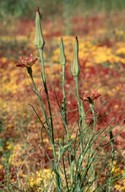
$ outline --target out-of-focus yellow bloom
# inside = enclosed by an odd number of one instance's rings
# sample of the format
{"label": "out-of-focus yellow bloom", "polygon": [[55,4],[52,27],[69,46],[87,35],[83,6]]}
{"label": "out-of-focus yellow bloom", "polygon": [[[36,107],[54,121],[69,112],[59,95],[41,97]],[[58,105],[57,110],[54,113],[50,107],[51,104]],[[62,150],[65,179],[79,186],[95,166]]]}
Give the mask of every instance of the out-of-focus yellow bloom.
{"label": "out-of-focus yellow bloom", "polygon": [[43,169],[39,171],[36,171],[38,172],[32,174],[28,179],[29,186],[33,188],[35,187],[39,188],[43,182],[43,186],[45,187],[46,190],[49,186],[51,181],[52,183],[54,180],[54,175],[50,169]]}
{"label": "out-of-focus yellow bloom", "polygon": [[9,164],[13,165],[18,167],[22,165],[22,160],[17,157],[21,156],[19,155],[22,154],[22,150],[25,150],[23,149],[22,148],[22,144],[15,144],[17,145],[13,146],[13,149],[11,154],[9,158]]}
{"label": "out-of-focus yellow bloom", "polygon": [[114,190],[118,190],[120,192],[124,192],[125,190],[125,179],[121,179],[118,181],[117,182],[114,186]]}
{"label": "out-of-focus yellow bloom", "polygon": [[11,150],[13,148],[14,144],[13,142],[9,141],[6,143],[6,148],[7,150]]}
{"label": "out-of-focus yellow bloom", "polygon": [[0,165],[0,169],[3,169],[3,165],[1,163]]}
{"label": "out-of-focus yellow bloom", "polygon": [[125,47],[121,47],[116,50],[116,54],[125,54]]}
{"label": "out-of-focus yellow bloom", "polygon": [[106,47],[96,47],[98,48],[94,51],[96,52],[93,52],[93,54],[94,58],[93,58],[96,64],[99,64],[104,63],[110,60],[110,58],[112,55],[111,49]]}
{"label": "out-of-focus yellow bloom", "polygon": [[114,188],[115,190],[119,190],[120,192],[124,192],[125,190],[125,178],[123,178],[123,174],[125,174],[125,170],[120,168],[119,164],[115,161],[111,164],[111,171],[115,180],[116,177],[116,180],[114,182]]}

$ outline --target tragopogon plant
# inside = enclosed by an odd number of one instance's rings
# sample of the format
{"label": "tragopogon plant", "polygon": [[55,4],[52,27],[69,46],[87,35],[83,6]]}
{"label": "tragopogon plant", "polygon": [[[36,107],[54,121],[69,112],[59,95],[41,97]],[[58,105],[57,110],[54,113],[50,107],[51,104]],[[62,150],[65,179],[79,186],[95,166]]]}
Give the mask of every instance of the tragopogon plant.
{"label": "tragopogon plant", "polygon": [[[40,13],[39,8],[36,13],[36,29],[35,40],[34,42],[39,54],[39,58],[33,58],[32,54],[29,58],[20,58],[22,62],[17,64],[18,67],[25,67],[31,80],[33,90],[37,97],[44,116],[40,117],[36,112],[41,124],[41,142],[52,171],[54,174],[52,183],[50,183],[49,187],[43,188],[41,181],[41,191],[74,192],[108,191],[108,192],[112,190],[113,178],[112,169],[110,169],[110,163],[113,164],[114,158],[114,138],[112,133],[112,129],[108,130],[108,126],[102,130],[96,131],[98,119],[97,113],[95,109],[94,100],[101,96],[97,91],[93,91],[92,95],[85,95],[81,98],[79,87],[79,81],[80,67],[78,55],[79,51],[79,42],[77,37],[74,38],[74,56],[73,61],[71,65],[71,71],[73,78],[75,82],[75,97],[77,104],[78,119],[76,119],[76,126],[74,129],[74,139],[72,136],[71,126],[68,121],[67,118],[69,112],[67,106],[67,96],[65,88],[66,68],[66,58],[64,45],[63,38],[60,39],[60,49],[59,62],[62,67],[62,76],[61,80],[62,84],[62,97],[61,106],[59,110],[58,116],[60,116],[60,122],[64,129],[64,133],[63,137],[56,139],[55,133],[56,131],[56,126],[53,121],[55,115],[52,109],[50,96],[48,88],[47,80],[45,71],[44,54],[44,50],[45,42],[44,37],[42,31]],[[40,92],[37,87],[35,82],[34,77],[32,66],[37,61],[39,61],[41,66],[41,72],[42,84],[46,98],[47,104],[46,106]],[[50,142],[50,146],[52,149],[52,157],[50,157],[44,144],[43,137],[43,132],[45,132]],[[87,101],[89,105],[89,111],[91,114],[91,123],[87,121],[87,112],[84,105]],[[108,144],[111,144],[111,154],[104,155],[103,150]],[[107,137],[110,134],[110,139],[108,142]],[[102,172],[106,172],[108,174],[103,175]],[[107,158],[108,155],[111,159]],[[104,144],[102,147],[102,142]]]}

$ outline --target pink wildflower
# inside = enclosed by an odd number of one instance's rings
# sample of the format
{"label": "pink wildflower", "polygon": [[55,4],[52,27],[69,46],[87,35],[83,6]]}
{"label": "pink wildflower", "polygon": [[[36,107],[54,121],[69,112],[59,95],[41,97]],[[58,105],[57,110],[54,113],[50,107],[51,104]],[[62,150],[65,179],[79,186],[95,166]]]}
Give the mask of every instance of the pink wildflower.
{"label": "pink wildflower", "polygon": [[32,53],[29,57],[25,58],[23,57],[19,57],[20,61],[21,59],[21,64],[19,61],[19,64],[18,62],[16,66],[19,67],[25,67],[29,68],[27,67],[32,67],[32,65],[36,62],[38,58],[33,58]]}
{"label": "pink wildflower", "polygon": [[101,94],[96,91],[98,90],[93,90],[91,94],[85,92],[83,97],[82,100],[85,101],[91,101],[89,100],[93,101],[97,99],[97,98],[101,96]]}

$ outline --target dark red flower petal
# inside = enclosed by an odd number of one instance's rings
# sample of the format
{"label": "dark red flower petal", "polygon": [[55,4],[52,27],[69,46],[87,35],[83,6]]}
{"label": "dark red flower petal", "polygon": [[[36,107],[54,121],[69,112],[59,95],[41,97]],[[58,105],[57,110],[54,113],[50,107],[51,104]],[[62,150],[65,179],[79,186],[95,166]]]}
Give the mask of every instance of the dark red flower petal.
{"label": "dark red flower petal", "polygon": [[25,65],[23,64],[18,63],[16,66],[19,67],[25,67]]}

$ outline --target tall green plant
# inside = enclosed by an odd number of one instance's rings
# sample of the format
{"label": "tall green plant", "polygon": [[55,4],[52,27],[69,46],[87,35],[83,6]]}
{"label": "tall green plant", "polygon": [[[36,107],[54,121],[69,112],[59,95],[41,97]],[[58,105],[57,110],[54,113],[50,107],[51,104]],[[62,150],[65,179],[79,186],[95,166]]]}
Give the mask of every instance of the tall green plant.
{"label": "tall green plant", "polygon": [[[32,83],[33,90],[37,97],[39,101],[43,114],[42,121],[36,111],[35,112],[41,123],[41,139],[44,150],[49,162],[51,169],[54,174],[53,181],[53,191],[62,192],[62,191],[69,192],[89,192],[94,191],[99,192],[106,190],[111,191],[113,188],[113,184],[114,180],[111,167],[110,169],[110,160],[113,165],[114,157],[114,138],[112,132],[112,128],[109,128],[111,123],[102,130],[96,131],[98,119],[97,114],[95,110],[94,99],[98,98],[101,95],[99,93],[95,92],[84,99],[80,98],[79,83],[79,78],[80,68],[78,55],[79,51],[79,42],[77,37],[75,38],[74,49],[74,54],[73,61],[71,67],[71,72],[73,76],[75,83],[75,93],[77,105],[78,121],[76,118],[76,126],[74,130],[75,136],[74,140],[72,137],[72,134],[69,123],[67,120],[67,114],[68,114],[65,85],[66,72],[65,74],[66,59],[63,39],[61,37],[60,44],[60,51],[59,62],[62,67],[62,102],[59,113],[61,117],[61,123],[65,131],[63,136],[57,143],[55,135],[56,127],[53,120],[54,116],[52,108],[45,70],[44,55],[44,47],[45,43],[42,31],[40,13],[39,8],[36,14],[36,29],[35,40],[34,42],[39,54],[39,57],[41,68],[41,75],[42,83],[46,97],[47,102],[47,106],[46,106],[38,89],[35,82],[33,73],[32,66],[38,58],[33,59],[31,55],[29,59],[21,58],[23,63],[17,65],[20,67],[26,67],[27,71]],[[52,150],[53,157],[50,158],[45,145],[43,141],[43,131],[45,131],[49,139]],[[89,106],[89,110],[92,115],[92,123],[87,123],[87,112],[84,106],[84,102],[88,102]],[[105,177],[104,181],[100,185],[101,173],[105,171],[109,172]],[[111,152],[104,155],[104,149],[110,144],[111,146]],[[110,134],[110,140],[107,139]],[[43,189],[47,191],[49,189]]]}

